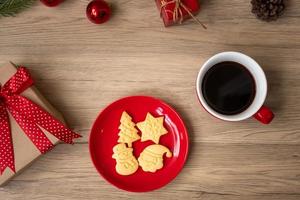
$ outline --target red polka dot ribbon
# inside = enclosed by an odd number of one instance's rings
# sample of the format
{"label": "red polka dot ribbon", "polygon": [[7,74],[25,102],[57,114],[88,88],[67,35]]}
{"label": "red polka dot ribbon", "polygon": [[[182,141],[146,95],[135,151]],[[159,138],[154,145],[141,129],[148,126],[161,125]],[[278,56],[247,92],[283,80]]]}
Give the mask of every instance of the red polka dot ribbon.
{"label": "red polka dot ribbon", "polygon": [[20,94],[33,84],[33,80],[26,68],[20,67],[14,76],[9,79],[4,85],[0,90],[0,173],[2,174],[7,167],[8,167],[15,172],[14,154],[8,112],[8,110],[24,132],[42,154],[45,153],[53,147],[52,143],[46,136],[41,129],[42,128],[46,130],[62,141],[69,144],[73,144],[73,139],[81,137],[81,136],[72,131],[55,118],[41,107]]}

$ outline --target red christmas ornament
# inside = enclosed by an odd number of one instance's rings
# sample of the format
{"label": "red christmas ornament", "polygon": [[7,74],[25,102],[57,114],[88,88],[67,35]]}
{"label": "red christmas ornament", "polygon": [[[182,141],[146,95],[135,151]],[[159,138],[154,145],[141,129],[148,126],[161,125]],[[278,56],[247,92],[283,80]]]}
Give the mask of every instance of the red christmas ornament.
{"label": "red christmas ornament", "polygon": [[86,10],[86,14],[89,20],[94,23],[97,24],[101,24],[109,20],[111,14],[111,10],[109,5],[108,4],[108,3],[103,0],[92,0],[88,5]]}
{"label": "red christmas ornament", "polygon": [[49,7],[54,7],[58,5],[65,0],[40,0],[43,4]]}

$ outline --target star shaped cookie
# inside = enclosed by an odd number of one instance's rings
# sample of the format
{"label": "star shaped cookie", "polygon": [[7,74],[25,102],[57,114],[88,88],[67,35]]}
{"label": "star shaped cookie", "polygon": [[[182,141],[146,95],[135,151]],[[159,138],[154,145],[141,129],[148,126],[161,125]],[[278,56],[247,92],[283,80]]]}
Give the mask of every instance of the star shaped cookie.
{"label": "star shaped cookie", "polygon": [[158,118],[153,117],[150,113],[147,113],[147,115],[145,121],[137,123],[136,125],[142,133],[141,140],[143,142],[148,140],[152,140],[154,143],[158,144],[161,136],[167,134],[168,132],[163,125],[164,119],[163,115],[162,117],[156,117]]}

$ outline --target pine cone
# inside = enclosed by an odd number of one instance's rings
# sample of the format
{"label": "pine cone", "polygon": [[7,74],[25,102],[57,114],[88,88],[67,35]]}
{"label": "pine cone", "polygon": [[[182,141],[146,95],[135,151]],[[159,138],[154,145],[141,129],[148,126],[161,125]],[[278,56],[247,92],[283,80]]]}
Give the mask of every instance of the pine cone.
{"label": "pine cone", "polygon": [[285,8],[284,0],[251,0],[252,8],[252,13],[254,13],[257,17],[258,18],[265,21],[269,21],[276,20],[283,12]]}

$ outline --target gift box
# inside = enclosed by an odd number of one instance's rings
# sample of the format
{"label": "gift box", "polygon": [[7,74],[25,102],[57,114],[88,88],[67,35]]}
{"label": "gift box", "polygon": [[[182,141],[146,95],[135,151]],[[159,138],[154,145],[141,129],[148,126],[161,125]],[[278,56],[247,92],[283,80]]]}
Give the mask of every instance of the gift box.
{"label": "gift box", "polygon": [[200,7],[199,0],[156,0],[156,2],[157,6],[160,11],[160,14],[166,27],[174,24],[181,23],[185,20],[191,18],[192,18],[197,21],[198,21],[194,16],[199,13]]}
{"label": "gift box", "polygon": [[2,174],[0,172],[0,186],[2,186],[36,159],[48,151],[61,140],[67,143],[72,143],[72,139],[76,138],[80,136],[68,129],[65,125],[62,115],[52,106],[48,102],[33,85],[32,87],[33,81],[29,73],[26,68],[18,68],[10,62],[0,68],[0,153],[0,167]]}

